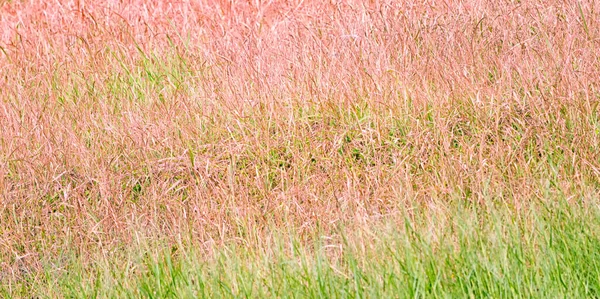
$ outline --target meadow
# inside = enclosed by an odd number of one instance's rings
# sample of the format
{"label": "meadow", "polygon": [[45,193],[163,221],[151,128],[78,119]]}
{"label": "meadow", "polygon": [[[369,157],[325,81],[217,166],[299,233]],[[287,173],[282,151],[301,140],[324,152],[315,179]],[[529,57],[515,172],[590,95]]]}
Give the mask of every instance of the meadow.
{"label": "meadow", "polygon": [[129,0],[83,1],[0,0],[0,298],[207,298],[224,297],[413,298],[600,297],[600,3],[596,1],[451,1],[287,1]]}

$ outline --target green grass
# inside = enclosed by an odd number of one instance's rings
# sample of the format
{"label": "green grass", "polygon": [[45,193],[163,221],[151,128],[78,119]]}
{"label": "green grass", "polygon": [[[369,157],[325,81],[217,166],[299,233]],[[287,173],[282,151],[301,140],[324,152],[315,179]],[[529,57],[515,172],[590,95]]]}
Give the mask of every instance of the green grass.
{"label": "green grass", "polygon": [[557,197],[552,204],[537,203],[518,210],[491,202],[481,205],[458,201],[449,205],[443,219],[432,219],[432,213],[417,212],[406,214],[404,224],[390,224],[371,231],[353,231],[340,228],[329,237],[317,234],[304,240],[289,237],[297,234],[286,232],[273,233],[272,238],[263,242],[264,247],[250,248],[234,242],[220,247],[211,253],[189,246],[167,247],[154,244],[145,248],[128,248],[94,259],[93,263],[86,266],[75,258],[65,263],[60,270],[48,264],[44,276],[30,277],[15,284],[2,286],[0,293],[3,297],[20,296],[95,298],[120,297],[169,298],[197,298],[233,297],[241,298],[284,297],[333,298],[423,298],[427,297],[462,298],[565,297],[576,298],[600,296],[600,212],[597,207],[581,203],[569,203]]}

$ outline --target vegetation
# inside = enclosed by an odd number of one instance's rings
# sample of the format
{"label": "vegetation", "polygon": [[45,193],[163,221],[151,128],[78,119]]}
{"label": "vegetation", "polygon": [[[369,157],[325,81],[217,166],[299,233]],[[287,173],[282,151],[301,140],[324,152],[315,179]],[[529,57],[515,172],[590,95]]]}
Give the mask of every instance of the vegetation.
{"label": "vegetation", "polygon": [[600,153],[600,54],[600,25],[596,17],[597,1],[574,3],[555,1],[540,3],[514,1],[417,4],[400,1],[244,1],[53,1],[27,0],[0,3],[0,297],[504,297],[600,297]]}

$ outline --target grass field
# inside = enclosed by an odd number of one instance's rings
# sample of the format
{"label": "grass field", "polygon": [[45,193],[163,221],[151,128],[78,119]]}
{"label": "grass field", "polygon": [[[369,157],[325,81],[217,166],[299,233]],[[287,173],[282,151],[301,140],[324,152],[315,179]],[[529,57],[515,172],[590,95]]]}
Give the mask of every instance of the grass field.
{"label": "grass field", "polygon": [[198,297],[399,297],[493,297],[599,297],[600,293],[600,31],[599,1],[432,1],[240,1],[83,1],[0,0],[0,297],[32,298],[103,297],[193,298]]}

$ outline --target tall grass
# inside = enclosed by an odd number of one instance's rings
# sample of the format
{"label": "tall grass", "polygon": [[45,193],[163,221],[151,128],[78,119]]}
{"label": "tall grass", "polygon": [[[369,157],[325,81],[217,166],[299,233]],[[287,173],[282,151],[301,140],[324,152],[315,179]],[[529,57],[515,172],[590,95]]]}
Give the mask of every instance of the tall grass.
{"label": "tall grass", "polygon": [[[345,2],[299,1],[53,1],[2,1],[0,13],[0,278],[6,295],[21,290],[61,296],[72,292],[142,296],[155,287],[157,292],[203,291],[198,283],[206,280],[205,295],[229,291],[236,295],[286,295],[361,295],[407,294],[416,295],[510,296],[515,294],[552,295],[554,291],[568,295],[595,294],[596,210],[600,193],[599,30],[596,1],[496,2],[476,1],[415,4],[395,1]],[[347,231],[360,235],[347,237],[358,248],[333,257],[317,240]],[[290,251],[267,249],[294,240],[302,251],[300,263]],[[472,210],[458,212],[460,205]],[[453,218],[465,220],[460,227]],[[179,253],[170,258],[171,247]]]}

